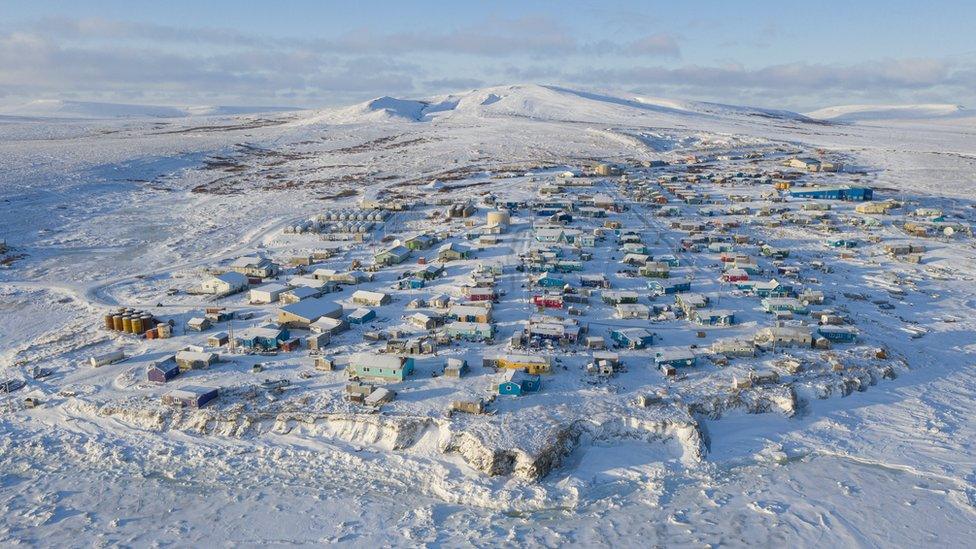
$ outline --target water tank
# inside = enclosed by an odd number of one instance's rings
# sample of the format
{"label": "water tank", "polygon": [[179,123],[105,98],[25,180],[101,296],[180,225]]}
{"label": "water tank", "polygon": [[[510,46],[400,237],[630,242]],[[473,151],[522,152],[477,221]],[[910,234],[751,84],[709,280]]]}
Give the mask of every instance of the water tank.
{"label": "water tank", "polygon": [[507,211],[501,210],[494,211],[487,212],[487,225],[490,227],[500,226],[501,227],[507,227],[510,222],[510,215]]}

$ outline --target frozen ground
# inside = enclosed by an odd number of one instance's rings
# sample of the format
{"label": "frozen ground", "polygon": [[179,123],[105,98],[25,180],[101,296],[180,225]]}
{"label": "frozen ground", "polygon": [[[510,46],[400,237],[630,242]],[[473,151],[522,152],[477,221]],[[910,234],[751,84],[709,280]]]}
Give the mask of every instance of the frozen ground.
{"label": "frozen ground", "polygon": [[[976,186],[976,126],[959,117],[827,125],[787,113],[708,104],[604,96],[553,88],[520,85],[416,102],[385,98],[341,110],[228,117],[60,121],[2,120],[0,128],[0,233],[18,259],[0,272],[0,363],[8,376],[22,376],[28,363],[55,367],[59,372],[0,401],[0,542],[52,545],[137,545],[347,543],[365,546],[416,544],[541,545],[612,543],[620,546],[730,544],[967,546],[976,530],[976,320],[976,266],[971,240],[935,246],[928,264],[952,274],[945,280],[927,279],[899,305],[898,314],[924,325],[927,335],[911,340],[896,317],[853,307],[864,330],[905,360],[896,377],[844,396],[802,398],[795,415],[732,412],[702,421],[704,458],[690,460],[683,436],[602,438],[591,430],[559,466],[537,483],[513,476],[487,477],[456,455],[438,451],[449,432],[427,419],[408,436],[341,424],[302,426],[272,422],[245,437],[215,434],[205,425],[161,423],[151,412],[118,412],[114,398],[136,403],[143,362],[93,370],[78,364],[91,353],[121,346],[147,360],[161,351],[99,331],[99,314],[109,305],[149,306],[166,300],[165,312],[177,315],[205,304],[189,296],[165,298],[165,287],[187,287],[203,267],[256,250],[299,251],[305,243],[281,237],[281,227],[327,208],[354,202],[359,196],[408,198],[429,192],[422,187],[437,178],[455,196],[475,196],[482,187],[462,188],[471,179],[607,160],[625,162],[776,145],[823,148],[852,159],[887,196],[970,210]],[[875,261],[850,266],[835,291],[876,291],[882,271],[904,269]],[[555,421],[580,411],[565,382],[539,395],[552,408],[538,413]],[[525,178],[490,179],[498,192],[531,195]],[[394,406],[395,414],[428,413],[409,391]],[[635,370],[621,376],[624,392],[651,377]],[[805,246],[801,231],[784,227],[776,237]],[[34,394],[45,402],[39,409],[22,410],[22,398]],[[423,221],[408,216],[396,220],[407,228]],[[422,391],[437,396],[433,380]],[[404,436],[410,448],[395,449]]]}

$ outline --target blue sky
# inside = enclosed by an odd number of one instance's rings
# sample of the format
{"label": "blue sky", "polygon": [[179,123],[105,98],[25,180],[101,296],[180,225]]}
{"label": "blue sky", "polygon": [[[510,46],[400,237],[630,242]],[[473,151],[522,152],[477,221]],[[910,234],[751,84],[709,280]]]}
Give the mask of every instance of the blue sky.
{"label": "blue sky", "polygon": [[562,2],[435,2],[431,1],[369,2],[283,1],[272,2],[186,1],[0,2],[0,105],[42,98],[169,104],[222,104],[320,106],[350,103],[382,95],[418,97],[515,82],[536,82],[594,89],[805,110],[833,104],[931,102],[976,104],[976,40],[972,39],[976,2],[846,1],[809,2],[717,1],[683,2],[566,1]]}

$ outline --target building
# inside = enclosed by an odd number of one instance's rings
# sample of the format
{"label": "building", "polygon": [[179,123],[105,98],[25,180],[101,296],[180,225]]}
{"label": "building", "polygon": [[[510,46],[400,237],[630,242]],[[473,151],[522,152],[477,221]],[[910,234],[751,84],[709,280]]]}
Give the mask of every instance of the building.
{"label": "building", "polygon": [[178,376],[181,371],[174,358],[171,357],[161,361],[151,363],[147,369],[147,379],[152,382],[159,383],[164,383]]}
{"label": "building", "polygon": [[202,292],[205,293],[219,295],[230,295],[242,291],[248,287],[248,279],[245,275],[235,272],[228,272],[213,276],[202,283]]}
{"label": "building", "polygon": [[402,245],[397,245],[381,251],[375,254],[374,259],[375,263],[382,265],[394,265],[402,263],[408,259],[411,254],[411,250]]}
{"label": "building", "polygon": [[452,318],[458,321],[465,322],[490,323],[492,321],[491,308],[482,306],[472,305],[454,305],[449,308],[447,313],[448,317]]}
{"label": "building", "polygon": [[227,332],[219,332],[214,334],[209,335],[207,339],[207,345],[211,347],[220,347],[229,344],[229,336]]}
{"label": "building", "polygon": [[445,326],[445,334],[449,337],[457,339],[476,341],[492,340],[494,336],[494,326],[488,323],[478,322],[453,322]]}
{"label": "building", "polygon": [[470,259],[471,251],[468,247],[455,243],[446,243],[438,248],[438,260],[444,262],[457,260]]}
{"label": "building", "polygon": [[681,348],[683,349],[673,349],[663,350],[655,353],[655,365],[660,368],[669,367],[675,368],[684,367],[690,367],[696,365],[697,357],[691,349]]}
{"label": "building", "polygon": [[533,375],[550,373],[551,366],[548,358],[536,355],[526,355],[506,354],[492,357],[485,357],[482,364],[486,367],[494,367],[500,369],[521,370]]}
{"label": "building", "polygon": [[761,329],[756,333],[754,340],[755,344],[762,347],[812,347],[813,338],[810,329],[805,327],[783,326],[774,326]]}
{"label": "building", "polygon": [[392,402],[396,397],[396,392],[386,388],[381,387],[375,389],[364,398],[363,403],[368,406],[377,407],[381,406],[386,403]]}
{"label": "building", "polygon": [[431,313],[424,313],[418,312],[407,317],[407,321],[412,325],[418,328],[426,330],[431,330],[443,324],[443,318],[439,315]]}
{"label": "building", "polygon": [[249,302],[252,304],[268,304],[278,301],[280,294],[288,290],[287,287],[281,284],[271,283],[273,284],[266,284],[257,288],[250,289],[249,296]]}
{"label": "building", "polygon": [[401,382],[414,372],[414,359],[410,357],[404,357],[384,354],[364,353],[359,353],[351,356],[347,372],[350,378],[355,377],[367,380]]}
{"label": "building", "polygon": [[639,295],[636,291],[622,290],[616,291],[605,291],[601,293],[601,297],[604,302],[611,305],[628,304],[638,303]]}
{"label": "building", "polygon": [[315,288],[307,286],[297,286],[299,287],[284,291],[279,294],[278,298],[282,304],[294,304],[306,299],[312,299],[320,297],[322,293],[321,291]]}
{"label": "building", "polygon": [[424,250],[430,248],[436,243],[436,239],[434,236],[427,234],[419,234],[404,240],[404,246],[410,250]]}
{"label": "building", "polygon": [[312,333],[327,333],[331,335],[336,335],[348,329],[349,327],[347,323],[341,318],[322,317],[308,327]]}
{"label": "building", "polygon": [[647,305],[635,303],[624,303],[616,305],[616,317],[622,319],[641,319],[646,320],[650,318],[650,309]]}
{"label": "building", "polygon": [[241,347],[247,349],[255,349],[274,350],[279,348],[281,344],[289,339],[290,335],[288,330],[271,324],[266,325],[247,328],[235,334],[235,343]]}
{"label": "building", "polygon": [[351,324],[364,324],[376,319],[376,315],[375,310],[366,308],[358,308],[347,315],[348,322]]}
{"label": "building", "polygon": [[187,328],[196,331],[200,332],[204,331],[208,329],[212,326],[210,320],[204,317],[196,317],[190,319],[187,323]]}
{"label": "building", "polygon": [[188,385],[165,393],[162,397],[162,402],[166,405],[197,409],[205,406],[210,402],[218,398],[219,392],[217,388],[193,385]]}
{"label": "building", "polygon": [[444,376],[451,378],[459,378],[468,372],[468,366],[466,360],[455,358],[448,358],[444,370]]}
{"label": "building", "polygon": [[541,388],[541,376],[529,374],[521,370],[510,370],[502,374],[495,387],[499,395],[508,395],[519,396],[525,393],[532,392],[538,392]]}
{"label": "building", "polygon": [[624,347],[632,349],[642,349],[647,347],[653,345],[654,334],[643,328],[638,328],[626,328],[614,329],[610,331],[610,337],[612,341]]}
{"label": "building", "polygon": [[791,190],[790,195],[795,198],[821,199],[834,200],[857,201],[869,201],[873,199],[873,190],[869,187],[845,186],[838,186],[836,187],[817,187]]}
{"label": "building", "polygon": [[817,331],[820,336],[834,343],[853,343],[857,341],[857,332],[854,328],[842,326],[824,325],[818,328]]}
{"label": "building", "polygon": [[358,290],[353,293],[351,298],[353,302],[358,305],[364,305],[374,307],[385,305],[392,302],[392,298],[388,293],[364,290]]}
{"label": "building", "polygon": [[311,333],[306,339],[306,346],[308,347],[309,351],[314,353],[321,352],[326,347],[327,347],[331,340],[331,334],[327,332],[322,332],[320,333]]}
{"label": "building", "polygon": [[767,313],[785,312],[790,312],[796,314],[807,314],[809,310],[806,305],[797,298],[785,297],[769,297],[762,300],[761,304],[763,308]]}
{"label": "building", "polygon": [[239,273],[249,277],[264,278],[275,277],[279,272],[279,267],[269,259],[258,256],[247,256],[237,258],[230,264],[229,268],[231,271]]}
{"label": "building", "polygon": [[735,321],[735,316],[733,311],[722,309],[700,309],[693,312],[692,317],[695,322],[700,325],[727,326],[733,325]]}
{"label": "building", "polygon": [[341,305],[323,298],[310,298],[280,308],[278,316],[278,324],[287,328],[307,328],[321,318],[326,317],[337,319],[342,318],[343,310]]}
{"label": "building", "polygon": [[714,353],[724,355],[727,357],[754,357],[756,353],[755,345],[752,341],[743,339],[726,339],[720,340],[713,343],[710,350]]}
{"label": "building", "polygon": [[218,357],[215,353],[183,350],[176,353],[175,361],[181,371],[185,371],[193,369],[201,369],[206,368],[213,364],[217,361]]}

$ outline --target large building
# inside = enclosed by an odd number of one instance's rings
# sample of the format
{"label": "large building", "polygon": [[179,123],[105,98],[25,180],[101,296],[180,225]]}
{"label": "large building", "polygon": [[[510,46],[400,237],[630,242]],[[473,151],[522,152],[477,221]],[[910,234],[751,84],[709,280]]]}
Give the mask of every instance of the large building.
{"label": "large building", "polygon": [[873,189],[869,187],[849,186],[838,186],[836,187],[818,187],[799,189],[795,189],[790,192],[791,196],[795,198],[823,199],[830,200],[861,201],[869,201],[873,199]]}

